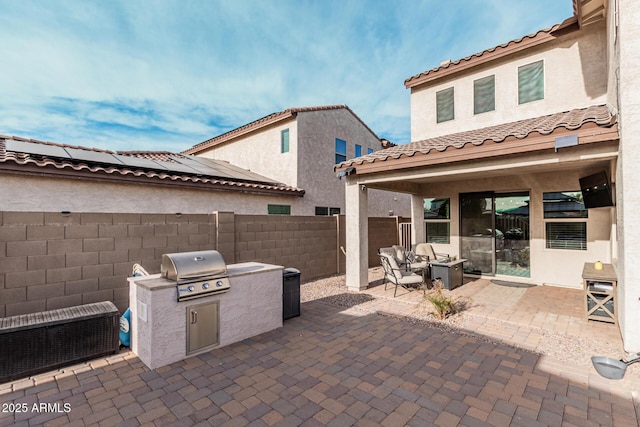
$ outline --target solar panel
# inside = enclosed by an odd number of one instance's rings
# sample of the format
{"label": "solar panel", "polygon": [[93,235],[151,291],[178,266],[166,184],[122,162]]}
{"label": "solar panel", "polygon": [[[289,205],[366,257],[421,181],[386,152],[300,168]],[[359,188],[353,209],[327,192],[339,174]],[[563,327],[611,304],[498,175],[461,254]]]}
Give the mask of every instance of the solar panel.
{"label": "solar panel", "polygon": [[131,168],[140,168],[168,172],[183,173],[235,180],[265,183],[276,183],[276,181],[223,161],[193,156],[184,157],[178,156],[168,156],[175,162],[166,162],[131,156],[88,150],[22,141],[12,140],[6,140],[6,151],[78,161],[119,166],[127,166]]}
{"label": "solar panel", "polygon": [[211,176],[225,177],[226,178],[233,179],[266,183],[273,183],[277,182],[274,180],[241,168],[224,161],[217,160],[198,157],[195,157],[195,160],[201,163],[204,167],[208,168],[208,174]]}
{"label": "solar panel", "polygon": [[177,156],[170,156],[169,157],[179,163],[183,165],[187,166],[191,168],[199,174],[206,175],[210,175],[210,169],[205,166],[201,163],[197,161],[190,158],[185,158]]}
{"label": "solar panel", "polygon": [[125,165],[133,168],[140,167],[138,168],[152,169],[165,171],[169,169],[160,163],[149,159],[139,158],[137,157],[114,154],[113,156]]}
{"label": "solar panel", "polygon": [[109,153],[78,149],[69,148],[65,148],[66,151],[70,156],[73,160],[80,160],[99,163],[106,164],[122,165],[123,163],[111,154]]}
{"label": "solar panel", "polygon": [[183,173],[194,174],[199,175],[197,174],[202,174],[201,172],[187,165],[181,163],[163,162],[161,163],[169,170],[173,172],[178,172]]}
{"label": "solar panel", "polygon": [[5,146],[7,151],[36,155],[54,157],[69,159],[70,157],[63,147],[44,144],[12,140],[7,140]]}

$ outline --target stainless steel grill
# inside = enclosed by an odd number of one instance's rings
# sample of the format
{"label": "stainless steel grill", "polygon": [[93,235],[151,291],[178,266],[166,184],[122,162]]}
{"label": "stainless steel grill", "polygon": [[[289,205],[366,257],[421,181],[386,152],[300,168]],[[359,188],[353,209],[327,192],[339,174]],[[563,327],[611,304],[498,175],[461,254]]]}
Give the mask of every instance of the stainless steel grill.
{"label": "stainless steel grill", "polygon": [[164,254],[162,258],[161,275],[167,279],[176,282],[178,301],[184,301],[229,291],[230,287],[226,265],[223,258],[219,252],[214,250],[204,251]]}

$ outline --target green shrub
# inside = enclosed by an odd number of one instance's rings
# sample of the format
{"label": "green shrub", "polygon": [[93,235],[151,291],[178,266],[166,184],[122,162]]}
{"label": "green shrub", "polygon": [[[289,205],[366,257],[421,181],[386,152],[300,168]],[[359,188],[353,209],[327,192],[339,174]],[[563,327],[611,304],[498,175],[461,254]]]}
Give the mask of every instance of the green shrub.
{"label": "green shrub", "polygon": [[453,298],[443,293],[443,284],[441,280],[438,279],[434,280],[432,289],[423,288],[424,295],[423,297],[426,301],[430,302],[434,309],[435,310],[428,313],[440,320],[444,320],[450,315],[458,313],[466,306],[466,302],[461,298]]}

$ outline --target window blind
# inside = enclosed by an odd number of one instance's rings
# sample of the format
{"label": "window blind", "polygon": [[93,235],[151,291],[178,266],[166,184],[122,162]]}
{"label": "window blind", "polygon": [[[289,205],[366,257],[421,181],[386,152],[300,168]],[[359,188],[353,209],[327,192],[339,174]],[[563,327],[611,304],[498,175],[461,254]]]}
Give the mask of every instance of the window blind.
{"label": "window blind", "polygon": [[474,81],[474,114],[478,114],[495,110],[495,77],[493,75]]}
{"label": "window blind", "polygon": [[454,119],[454,88],[453,87],[440,91],[436,93],[436,105],[437,123],[452,120]]}
{"label": "window blind", "polygon": [[538,100],[544,99],[544,64],[542,60],[537,62],[527,65],[518,68],[518,96],[519,104],[522,104]]}
{"label": "window blind", "polygon": [[546,222],[546,247],[550,249],[587,250],[586,222]]}
{"label": "window blind", "polygon": [[284,153],[289,152],[289,129],[286,129],[281,131],[281,152]]}

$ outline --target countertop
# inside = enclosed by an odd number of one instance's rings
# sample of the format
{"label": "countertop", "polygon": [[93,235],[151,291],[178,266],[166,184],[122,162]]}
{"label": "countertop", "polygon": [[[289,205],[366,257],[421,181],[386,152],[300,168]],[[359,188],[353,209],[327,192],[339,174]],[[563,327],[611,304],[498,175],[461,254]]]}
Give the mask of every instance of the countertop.
{"label": "countertop", "polygon": [[[246,263],[231,264],[227,265],[227,273],[229,278],[261,273],[264,272],[276,270],[283,270],[283,266],[253,262],[244,262]],[[158,274],[153,274],[153,275],[133,277],[128,278],[130,283],[134,283],[139,286],[153,291],[168,288],[176,288],[176,282],[167,279]]]}

